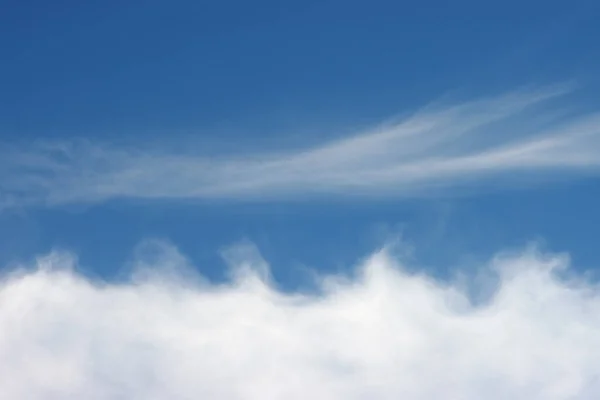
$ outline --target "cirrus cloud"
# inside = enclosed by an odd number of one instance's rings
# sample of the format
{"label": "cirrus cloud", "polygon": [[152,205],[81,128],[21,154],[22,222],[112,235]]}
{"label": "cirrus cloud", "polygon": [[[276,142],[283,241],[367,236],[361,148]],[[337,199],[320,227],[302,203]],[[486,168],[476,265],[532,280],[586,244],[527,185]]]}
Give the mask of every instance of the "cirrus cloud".
{"label": "cirrus cloud", "polygon": [[145,199],[278,199],[325,195],[336,196],[406,197],[427,195],[437,191],[452,190],[469,185],[495,182],[500,178],[511,184],[529,176],[554,179],[562,173],[595,174],[600,170],[600,113],[568,113],[551,102],[571,92],[568,86],[536,90],[522,90],[456,104],[431,105],[405,118],[351,135],[346,135],[310,148],[273,150],[269,152],[214,156],[188,145],[188,151],[177,151],[141,143],[131,146],[89,141],[64,141],[26,146],[0,145],[0,208],[35,204],[48,205],[100,202],[116,198]]}

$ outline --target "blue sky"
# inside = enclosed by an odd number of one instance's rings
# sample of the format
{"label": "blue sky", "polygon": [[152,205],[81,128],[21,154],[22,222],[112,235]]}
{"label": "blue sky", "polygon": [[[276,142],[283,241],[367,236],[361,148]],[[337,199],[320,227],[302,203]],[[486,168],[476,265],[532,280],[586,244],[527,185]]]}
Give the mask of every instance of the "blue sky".
{"label": "blue sky", "polygon": [[[565,106],[585,111],[596,107],[600,51],[596,45],[598,6],[593,2],[508,2],[494,5],[465,1],[451,4],[379,1],[367,6],[361,2],[322,1],[288,5],[276,2],[226,2],[211,4],[200,2],[102,4],[9,2],[2,17],[2,78],[0,133],[4,143],[83,139],[135,145],[151,142],[159,146],[184,146],[194,143],[202,154],[240,153],[310,146],[357,131],[399,115],[408,114],[442,98],[464,100],[501,93],[526,86],[541,86],[575,80],[579,87]],[[555,250],[568,250],[584,264],[592,264],[596,255],[594,239],[600,230],[593,200],[598,194],[598,182],[592,177],[587,181],[552,184],[526,189],[457,196],[449,190],[433,198],[404,200],[287,202],[249,203],[242,199],[224,204],[184,204],[180,201],[106,204],[101,202],[82,208],[75,205],[55,208],[31,207],[2,213],[2,262],[61,246],[78,252],[81,258],[103,271],[124,261],[133,244],[150,234],[173,239],[201,261],[214,265],[218,248],[244,238],[257,242],[282,264],[307,263],[315,265],[348,261],[375,245],[380,229],[402,230],[419,254],[433,263],[456,263],[461,255],[487,256],[496,249],[542,239]],[[426,249],[436,246],[435,256]]]}
{"label": "blue sky", "polygon": [[[470,273],[504,251],[525,252],[535,242],[544,254],[567,253],[574,271],[596,273],[599,260],[600,198],[600,61],[600,4],[596,1],[528,1],[480,2],[404,1],[204,2],[200,1],[54,2],[5,0],[0,13],[0,267],[6,273],[47,254],[70,254],[78,276],[112,282],[145,257],[139,244],[160,239],[158,264],[172,256],[170,246],[208,280],[223,281],[228,271],[222,251],[241,242],[255,245],[284,292],[307,284],[313,273],[346,273],[390,240],[400,240],[401,259],[428,276],[449,278],[462,271]],[[48,393],[40,383],[40,397]],[[84,326],[74,317],[73,327]],[[575,390],[571,394],[595,393]]]}

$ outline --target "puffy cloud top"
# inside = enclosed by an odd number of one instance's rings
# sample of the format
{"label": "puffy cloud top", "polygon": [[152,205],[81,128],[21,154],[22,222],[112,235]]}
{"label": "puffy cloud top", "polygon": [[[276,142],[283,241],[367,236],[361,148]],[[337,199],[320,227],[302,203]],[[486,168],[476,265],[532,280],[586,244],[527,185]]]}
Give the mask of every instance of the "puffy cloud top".
{"label": "puffy cloud top", "polygon": [[321,276],[317,293],[285,293],[269,282],[265,262],[248,252],[238,251],[228,258],[235,266],[232,280],[222,285],[167,272],[185,269],[186,260],[172,249],[137,271],[153,271],[120,283],[95,282],[75,272],[75,259],[67,254],[54,253],[38,260],[36,268],[6,275],[0,286],[0,385],[2,398],[15,400],[60,399],[389,399],[597,399],[600,395],[600,289],[584,279],[568,277],[568,257],[531,252],[494,258],[485,270],[494,272],[497,280],[485,299],[474,303],[469,293],[485,286],[473,278],[468,284],[441,282],[425,275],[410,273],[384,249],[371,256],[350,276]]}

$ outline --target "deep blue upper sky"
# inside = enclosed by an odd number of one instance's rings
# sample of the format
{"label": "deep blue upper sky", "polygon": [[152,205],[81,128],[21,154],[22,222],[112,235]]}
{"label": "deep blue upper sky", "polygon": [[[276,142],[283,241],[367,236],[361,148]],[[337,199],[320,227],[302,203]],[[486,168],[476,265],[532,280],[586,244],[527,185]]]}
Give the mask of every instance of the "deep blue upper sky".
{"label": "deep blue upper sky", "polygon": [[0,18],[0,46],[2,50],[0,107],[2,114],[0,129],[3,135],[91,135],[159,133],[217,128],[254,127],[257,131],[278,132],[281,127],[330,123],[353,123],[383,117],[421,105],[449,91],[478,92],[510,86],[576,78],[599,84],[596,72],[600,63],[597,1],[459,2],[425,1],[343,1],[324,0],[295,2],[257,1],[252,2],[230,1],[214,2],[180,1],[76,2],[4,1]]}
{"label": "deep blue upper sky", "polygon": [[[584,106],[597,104],[600,85],[600,4],[596,1],[515,1],[493,2],[467,1],[252,1],[203,2],[199,1],[55,2],[4,0],[0,14],[0,139],[5,142],[81,137],[102,140],[158,140],[180,136],[218,146],[269,146],[279,142],[303,143],[338,134],[336,129],[365,125],[417,108],[449,93],[466,97],[515,87],[575,79],[585,87],[577,101]],[[401,232],[416,245],[416,257],[424,263],[446,267],[535,239],[545,239],[552,250],[569,251],[584,268],[592,265],[600,259],[595,238],[600,237],[599,181],[592,179],[532,189],[416,201],[343,202],[200,205],[113,202],[75,210],[69,207],[24,210],[0,213],[0,262],[27,257],[59,245],[76,251],[84,263],[110,276],[139,240],[149,236],[170,238],[201,265],[216,265],[216,250],[245,237],[256,242],[269,260],[281,266],[275,273],[289,281],[299,278],[288,268],[300,264],[335,268],[371,251],[388,231]]]}

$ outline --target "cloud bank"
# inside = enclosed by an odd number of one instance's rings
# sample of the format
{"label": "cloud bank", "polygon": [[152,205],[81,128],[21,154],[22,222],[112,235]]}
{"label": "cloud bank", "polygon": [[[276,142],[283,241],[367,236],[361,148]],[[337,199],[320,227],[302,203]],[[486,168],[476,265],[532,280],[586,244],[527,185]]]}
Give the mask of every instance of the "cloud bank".
{"label": "cloud bank", "polygon": [[0,205],[7,207],[28,204],[50,205],[76,203],[92,203],[118,198],[157,199],[253,199],[296,198],[300,196],[422,196],[437,191],[496,181],[499,177],[509,183],[528,176],[553,179],[561,173],[597,173],[600,169],[600,113],[570,113],[553,105],[553,101],[572,92],[567,86],[538,90],[521,90],[494,97],[478,99],[458,104],[432,105],[404,118],[356,134],[343,136],[311,148],[274,150],[262,153],[215,156],[189,146],[185,152],[140,143],[134,146],[86,141],[67,141],[26,146],[7,144],[0,146]]}
{"label": "cloud bank", "polygon": [[231,282],[217,284],[172,273],[189,269],[188,261],[173,248],[138,262],[131,280],[119,283],[95,283],[75,272],[76,260],[72,255],[57,252],[38,259],[36,266],[4,277],[0,286],[0,386],[3,398],[14,400],[61,399],[329,399],[525,399],[529,400],[596,399],[600,397],[600,287],[569,273],[569,260],[565,255],[545,254],[530,249],[518,254],[496,256],[484,270],[495,273],[495,289],[485,293],[486,299],[475,304],[467,293],[488,286],[473,278],[468,284],[440,282],[425,275],[409,274],[404,265],[383,249],[362,262],[353,275],[320,277],[318,294],[284,293],[269,283],[267,264],[255,252],[244,249],[226,253],[233,272]]}

